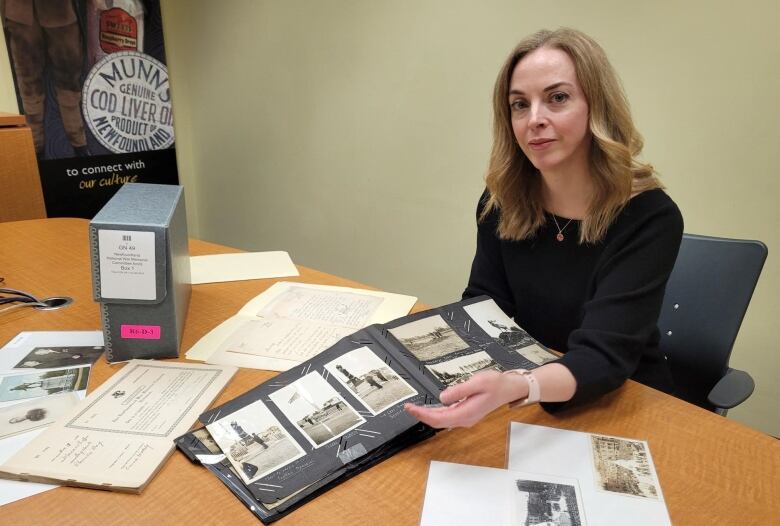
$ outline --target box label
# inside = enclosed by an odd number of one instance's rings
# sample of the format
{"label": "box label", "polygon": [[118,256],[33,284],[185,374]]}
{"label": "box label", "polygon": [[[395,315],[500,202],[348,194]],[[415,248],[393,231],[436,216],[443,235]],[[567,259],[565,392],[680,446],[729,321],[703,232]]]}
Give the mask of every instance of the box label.
{"label": "box label", "polygon": [[100,267],[100,297],[107,299],[156,300],[155,233],[151,232],[112,230],[100,229],[98,233],[98,247]]}
{"label": "box label", "polygon": [[150,339],[159,340],[161,337],[161,326],[139,325],[123,325],[120,326],[120,334],[122,339]]}

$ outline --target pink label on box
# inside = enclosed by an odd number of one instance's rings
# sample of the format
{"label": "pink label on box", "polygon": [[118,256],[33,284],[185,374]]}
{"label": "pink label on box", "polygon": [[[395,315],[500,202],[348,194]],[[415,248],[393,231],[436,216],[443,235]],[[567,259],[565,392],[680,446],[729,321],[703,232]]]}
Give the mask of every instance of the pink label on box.
{"label": "pink label on box", "polygon": [[154,339],[159,340],[161,337],[161,326],[139,325],[121,325],[121,338],[126,339]]}

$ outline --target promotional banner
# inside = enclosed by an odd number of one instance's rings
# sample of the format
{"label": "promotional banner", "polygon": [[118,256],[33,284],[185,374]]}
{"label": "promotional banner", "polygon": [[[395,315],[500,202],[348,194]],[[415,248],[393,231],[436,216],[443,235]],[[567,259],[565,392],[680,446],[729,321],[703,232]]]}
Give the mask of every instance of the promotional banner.
{"label": "promotional banner", "polygon": [[0,10],[20,109],[32,131],[48,217],[92,217],[125,182],[178,184],[171,99],[164,47],[159,0],[0,0]]}

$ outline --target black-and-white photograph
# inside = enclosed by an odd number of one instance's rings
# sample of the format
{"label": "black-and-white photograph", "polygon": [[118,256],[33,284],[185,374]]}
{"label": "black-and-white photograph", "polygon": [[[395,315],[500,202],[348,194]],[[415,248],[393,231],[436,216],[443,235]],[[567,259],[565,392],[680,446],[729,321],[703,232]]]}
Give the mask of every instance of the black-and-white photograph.
{"label": "black-and-white photograph", "polygon": [[0,402],[35,398],[62,392],[80,391],[86,389],[88,382],[90,367],[83,366],[76,368],[62,369],[44,372],[40,371],[11,375],[0,377]]}
{"label": "black-and-white photograph", "polygon": [[521,328],[497,306],[493,300],[486,300],[481,302],[465,306],[464,309],[469,316],[491,337],[504,346],[513,349],[518,349],[537,343],[526,331]]}
{"label": "black-and-white photograph", "polygon": [[522,356],[533,363],[540,366],[551,361],[556,360],[558,356],[534,343],[535,344],[528,345],[521,348],[516,348],[515,351]]}
{"label": "black-and-white photograph", "polygon": [[303,434],[314,447],[319,447],[336,439],[345,433],[363,424],[366,420],[357,413],[319,373],[312,372],[289,385],[270,394],[270,398],[284,414]]}
{"label": "black-and-white photograph", "polygon": [[0,439],[50,425],[66,414],[78,403],[79,397],[74,393],[64,393],[55,395],[47,396],[0,408]]}
{"label": "black-and-white photograph", "polygon": [[416,321],[389,330],[417,359],[424,362],[433,360],[469,348],[468,344],[456,334],[454,330],[448,325],[440,315],[436,315]]}
{"label": "black-and-white photograph", "polygon": [[71,347],[36,347],[14,366],[14,368],[25,368],[44,369],[71,366],[91,365],[100,357],[104,350],[104,346],[73,346]]}
{"label": "black-and-white photograph", "polygon": [[219,446],[213,438],[206,427],[195,430],[191,433],[208,449],[210,453],[214,454],[218,454],[223,453]]}
{"label": "black-and-white photograph", "polygon": [[477,372],[493,369],[501,372],[503,369],[490,355],[483,351],[479,351],[468,355],[462,356],[443,362],[426,366],[443,385],[449,386],[464,382]]}
{"label": "black-and-white photograph", "polygon": [[415,396],[417,392],[391,368],[367,347],[361,347],[345,354],[325,365],[329,373],[348,389],[375,415],[404,400]]}
{"label": "black-and-white photograph", "polygon": [[639,497],[659,499],[659,486],[657,477],[645,442],[600,435],[591,435],[591,443],[596,487],[601,490]]}
{"label": "black-and-white photograph", "polygon": [[564,483],[536,480],[519,479],[514,482],[516,490],[516,510],[518,519],[515,523],[527,526],[581,526],[586,525],[582,508],[582,502],[576,485]]}
{"label": "black-and-white photograph", "polygon": [[[305,455],[304,450],[284,428],[262,401],[258,400],[208,425],[208,432],[242,478],[248,484],[253,482]],[[201,440],[210,449],[208,442]]]}

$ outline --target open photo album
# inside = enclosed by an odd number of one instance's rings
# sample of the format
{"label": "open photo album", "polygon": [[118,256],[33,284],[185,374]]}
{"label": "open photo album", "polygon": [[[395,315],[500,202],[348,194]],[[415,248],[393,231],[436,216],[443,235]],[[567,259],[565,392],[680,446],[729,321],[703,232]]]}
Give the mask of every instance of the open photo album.
{"label": "open photo album", "polygon": [[385,459],[401,449],[434,435],[435,430],[417,421],[403,410],[404,403],[437,404],[439,393],[448,386],[463,382],[475,373],[490,369],[534,368],[557,358],[507,317],[490,298],[480,297],[409,315],[385,324],[371,325],[344,338],[306,362],[275,377],[231,401],[200,415],[202,427],[177,439],[177,447],[192,460],[206,466],[263,522],[272,522],[331,487]]}

